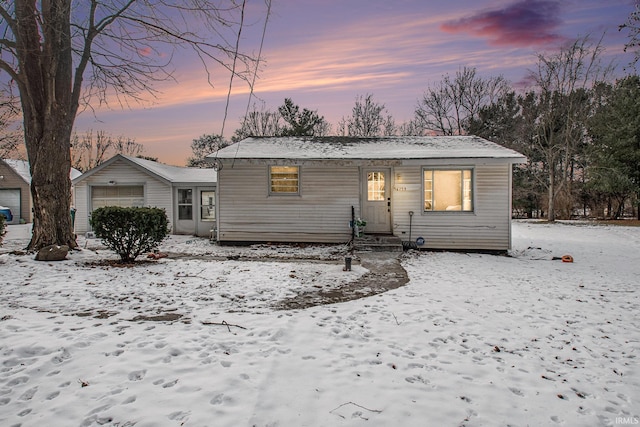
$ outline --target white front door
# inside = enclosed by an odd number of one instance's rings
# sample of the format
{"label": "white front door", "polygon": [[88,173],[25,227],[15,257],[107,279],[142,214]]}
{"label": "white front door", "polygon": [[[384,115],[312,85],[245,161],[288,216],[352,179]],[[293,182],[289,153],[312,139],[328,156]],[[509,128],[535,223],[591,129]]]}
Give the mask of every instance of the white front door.
{"label": "white front door", "polygon": [[379,233],[384,234],[391,233],[391,207],[390,176],[391,172],[389,168],[367,168],[363,170],[362,206],[362,219],[366,221],[365,233]]}
{"label": "white front door", "polygon": [[197,189],[198,193],[199,213],[199,217],[197,235],[203,237],[213,237],[216,226],[216,205],[215,201],[216,199],[215,188],[200,188]]}
{"label": "white front door", "polygon": [[186,187],[184,188],[176,188],[175,208],[176,216],[174,220],[175,226],[174,234],[190,234],[192,235],[196,233],[196,215],[197,213],[194,208],[195,192],[193,188]]}

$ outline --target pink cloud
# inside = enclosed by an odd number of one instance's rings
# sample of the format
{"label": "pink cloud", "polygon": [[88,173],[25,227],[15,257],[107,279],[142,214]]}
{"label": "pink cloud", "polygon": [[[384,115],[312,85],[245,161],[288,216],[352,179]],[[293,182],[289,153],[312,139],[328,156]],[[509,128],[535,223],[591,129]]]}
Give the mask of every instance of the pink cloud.
{"label": "pink cloud", "polygon": [[450,33],[456,33],[467,32],[480,37],[488,39],[489,44],[497,46],[514,46],[518,47],[546,45],[560,42],[565,39],[554,31],[562,22],[559,17],[561,4],[557,1],[545,0],[522,0],[499,9],[482,12],[457,20],[445,23],[440,26],[441,30]]}
{"label": "pink cloud", "polygon": [[149,56],[151,55],[153,51],[151,47],[148,46],[143,48],[138,49],[138,53],[142,56]]}

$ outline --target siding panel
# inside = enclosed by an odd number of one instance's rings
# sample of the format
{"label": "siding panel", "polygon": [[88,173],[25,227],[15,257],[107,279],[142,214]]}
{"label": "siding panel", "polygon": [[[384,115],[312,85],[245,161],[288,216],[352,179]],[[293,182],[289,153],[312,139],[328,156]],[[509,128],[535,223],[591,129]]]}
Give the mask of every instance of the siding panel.
{"label": "siding panel", "polygon": [[300,167],[300,195],[268,195],[268,167],[264,165],[235,165],[225,167],[219,171],[219,240],[224,241],[296,241],[339,242],[349,240],[351,232],[349,225],[351,217],[351,206],[355,207],[358,215],[359,205],[359,171],[357,167],[340,167],[304,166]]}

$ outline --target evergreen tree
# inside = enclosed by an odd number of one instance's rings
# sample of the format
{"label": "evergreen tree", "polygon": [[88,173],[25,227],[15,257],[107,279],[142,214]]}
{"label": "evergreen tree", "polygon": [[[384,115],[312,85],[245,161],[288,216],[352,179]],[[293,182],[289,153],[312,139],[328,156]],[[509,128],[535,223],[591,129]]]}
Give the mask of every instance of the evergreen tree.
{"label": "evergreen tree", "polygon": [[279,113],[286,124],[280,131],[280,135],[285,136],[320,136],[325,135],[328,129],[328,125],[323,116],[319,116],[317,112],[305,108],[301,110],[299,106],[293,103],[292,98],[285,98],[284,104],[278,108]]}
{"label": "evergreen tree", "polygon": [[[637,205],[640,194],[640,76],[634,75],[618,81],[605,99],[601,101],[592,118],[589,122],[589,133],[592,138],[592,142],[589,152],[590,165],[588,177],[589,188],[618,202],[609,216],[617,217],[621,214],[626,200],[633,197]],[[640,219],[640,209],[637,217]]]}

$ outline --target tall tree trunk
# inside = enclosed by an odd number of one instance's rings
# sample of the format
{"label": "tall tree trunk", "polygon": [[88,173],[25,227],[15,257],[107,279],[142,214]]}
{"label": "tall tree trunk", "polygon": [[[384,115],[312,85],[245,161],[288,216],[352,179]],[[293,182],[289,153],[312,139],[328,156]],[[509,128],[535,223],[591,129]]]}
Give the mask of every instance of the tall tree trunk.
{"label": "tall tree trunk", "polygon": [[554,222],[556,218],[555,211],[555,199],[556,195],[555,180],[555,167],[552,165],[550,165],[549,176],[548,199],[548,221]]}
{"label": "tall tree trunk", "polygon": [[51,244],[65,244],[72,248],[77,247],[70,217],[71,192],[70,173],[71,162],[70,153],[70,140],[77,107],[72,100],[72,61],[70,19],[71,0],[42,0],[41,13],[37,12],[36,0],[24,0],[15,2],[16,20],[16,43],[20,69],[19,85],[24,119],[25,140],[32,178],[31,191],[34,213],[33,234],[27,249],[36,250]]}
{"label": "tall tree trunk", "polygon": [[[72,248],[77,246],[70,215],[71,199],[70,162],[70,152],[69,145],[71,133],[67,127],[63,118],[59,118],[54,112],[53,116],[45,119],[44,131],[39,135],[29,136],[27,141],[31,176],[32,176],[31,191],[34,213],[33,233],[28,248],[35,250],[51,244],[65,244]],[[36,123],[29,126],[25,120],[25,127],[39,127]],[[50,140],[44,143],[45,138]]]}

